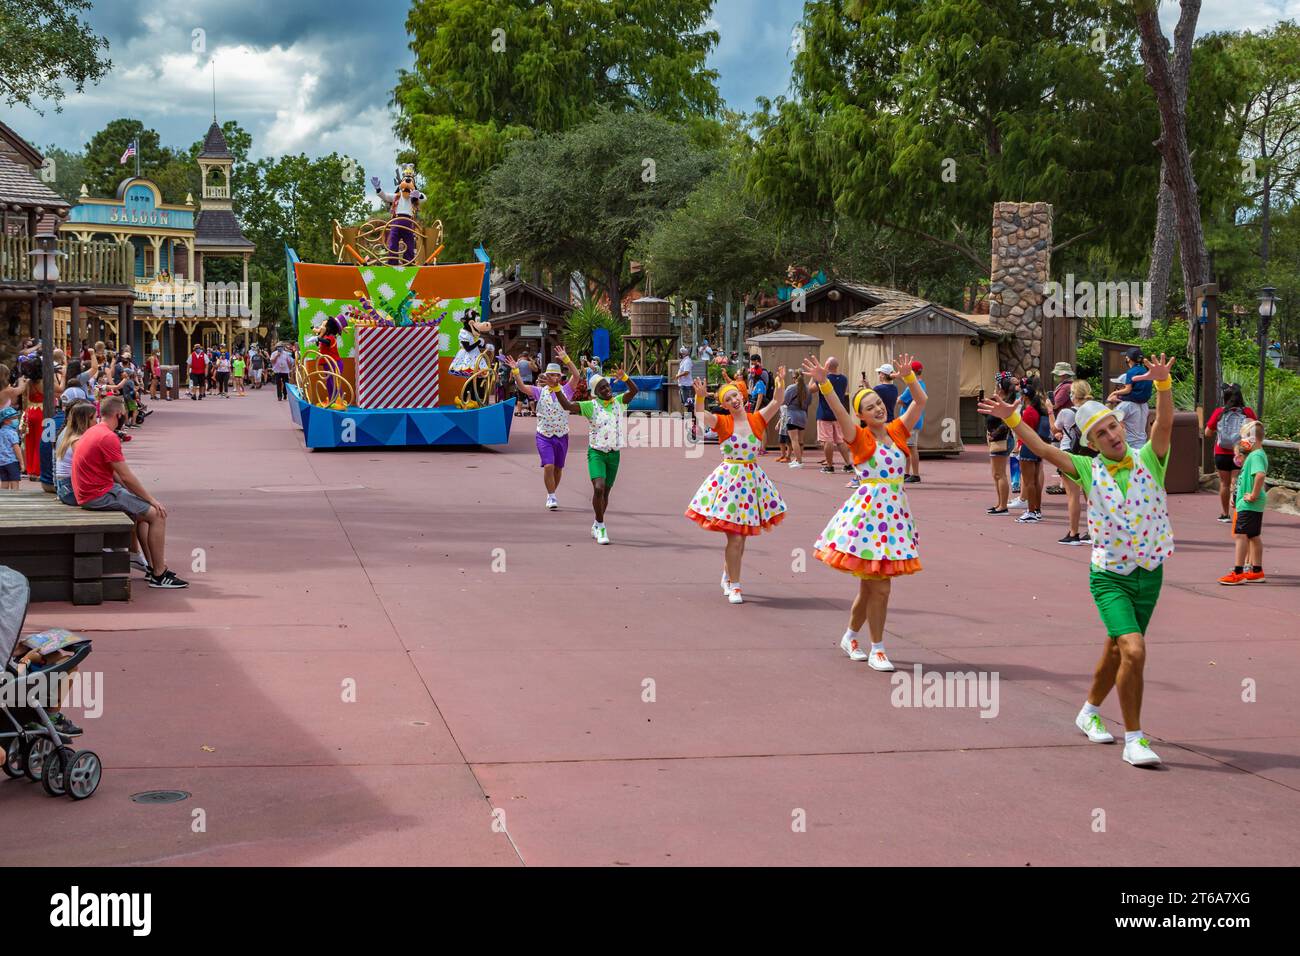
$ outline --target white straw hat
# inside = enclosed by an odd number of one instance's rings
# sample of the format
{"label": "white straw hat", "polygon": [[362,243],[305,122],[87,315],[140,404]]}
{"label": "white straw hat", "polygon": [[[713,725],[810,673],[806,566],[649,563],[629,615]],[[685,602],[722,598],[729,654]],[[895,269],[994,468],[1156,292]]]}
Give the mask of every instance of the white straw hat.
{"label": "white straw hat", "polygon": [[1090,400],[1079,406],[1076,412],[1076,420],[1082,438],[1087,441],[1091,430],[1108,415],[1112,415],[1122,421],[1123,415],[1098,401]]}

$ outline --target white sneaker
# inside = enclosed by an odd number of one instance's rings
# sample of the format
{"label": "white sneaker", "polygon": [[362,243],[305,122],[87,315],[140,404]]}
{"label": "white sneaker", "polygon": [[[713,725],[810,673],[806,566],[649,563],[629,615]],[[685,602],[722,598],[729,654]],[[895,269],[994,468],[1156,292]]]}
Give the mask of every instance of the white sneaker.
{"label": "white sneaker", "polygon": [[788,466],[791,469],[799,469],[803,467],[803,463],[798,461],[791,461]]}
{"label": "white sneaker", "polygon": [[840,647],[848,656],[852,661],[864,661],[868,660],[868,654],[859,646],[859,642],[855,639],[851,639],[846,635],[841,640]]}
{"label": "white sneaker", "polygon": [[1139,739],[1125,745],[1123,753],[1123,760],[1135,766],[1146,766],[1159,764],[1161,761],[1157,754],[1150,748],[1148,739],[1144,738]]}
{"label": "white sneaker", "polygon": [[556,510],[558,507],[558,502],[555,495],[551,494],[547,496],[545,507],[550,510]]}
{"label": "white sneaker", "polygon": [[609,545],[611,542],[606,528],[603,525],[597,529],[596,540],[599,545]]}
{"label": "white sneaker", "polygon": [[859,488],[860,482],[857,478],[853,478],[848,481],[845,487],[853,489]]}
{"label": "white sneaker", "polygon": [[1018,496],[1007,503],[1009,504],[1006,506],[1010,509],[1025,509],[1027,506],[1027,502]]}
{"label": "white sneaker", "polygon": [[722,574],[720,582],[721,588],[724,595],[728,595],[731,589],[731,583],[725,570]]}
{"label": "white sneaker", "polygon": [[888,658],[884,651],[874,651],[869,656],[868,663],[871,668],[878,671],[889,672],[893,672],[895,668]]}
{"label": "white sneaker", "polygon": [[1096,743],[1111,743],[1115,741],[1113,735],[1107,731],[1103,722],[1098,714],[1086,715],[1080,713],[1076,718],[1076,727],[1088,736],[1089,740]]}
{"label": "white sneaker", "polygon": [[599,531],[600,525],[594,521],[591,530],[591,536],[594,540],[599,538]]}
{"label": "white sneaker", "polygon": [[132,553],[130,556],[130,566],[147,573],[151,571],[151,569],[140,553]]}
{"label": "white sneaker", "polygon": [[729,590],[727,595],[729,602],[734,605],[743,604],[743,600],[741,588],[739,585],[735,585]]}

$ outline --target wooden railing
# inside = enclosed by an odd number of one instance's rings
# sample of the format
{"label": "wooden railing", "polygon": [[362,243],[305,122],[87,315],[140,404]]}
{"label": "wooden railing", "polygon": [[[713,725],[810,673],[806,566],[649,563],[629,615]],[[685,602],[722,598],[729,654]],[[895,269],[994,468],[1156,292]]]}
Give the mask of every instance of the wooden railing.
{"label": "wooden railing", "polygon": [[[134,284],[135,251],[131,244],[100,241],[84,242],[73,238],[56,241],[56,248],[66,254],[59,261],[60,283],[105,286],[129,286]],[[32,258],[29,254],[34,246],[28,236],[0,236],[0,282],[31,282]]]}

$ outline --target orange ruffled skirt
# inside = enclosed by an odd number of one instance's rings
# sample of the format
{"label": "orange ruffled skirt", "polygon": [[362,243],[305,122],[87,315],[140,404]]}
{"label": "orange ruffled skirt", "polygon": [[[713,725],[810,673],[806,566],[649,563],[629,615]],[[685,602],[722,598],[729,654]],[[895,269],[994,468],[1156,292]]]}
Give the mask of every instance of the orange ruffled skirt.
{"label": "orange ruffled skirt", "polygon": [[784,512],[775,515],[767,519],[760,525],[742,525],[723,519],[700,514],[692,508],[688,508],[684,515],[705,530],[751,536],[755,536],[772,529],[782,522],[785,516]]}
{"label": "orange ruffled skirt", "polygon": [[887,579],[912,574],[922,570],[922,566],[918,558],[899,560],[863,559],[831,548],[816,549],[815,557],[833,568],[863,579]]}

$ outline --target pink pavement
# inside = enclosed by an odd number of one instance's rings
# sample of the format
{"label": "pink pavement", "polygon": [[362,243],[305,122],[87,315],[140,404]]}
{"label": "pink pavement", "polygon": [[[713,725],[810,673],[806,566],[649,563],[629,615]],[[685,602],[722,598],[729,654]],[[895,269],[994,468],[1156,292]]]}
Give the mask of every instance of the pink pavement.
{"label": "pink pavement", "polygon": [[[270,388],[239,398],[163,404],[127,448],[128,460],[170,510],[168,563],[193,585],[184,592],[149,591],[137,575],[130,605],[33,605],[27,627],[66,626],[95,638],[89,669],[104,672],[104,716],[80,721],[107,768],[101,790],[89,801],[52,800],[32,783],[0,781],[0,864],[673,865],[711,864],[1278,865],[1300,861],[1300,636],[1296,635],[1300,518],[1266,516],[1267,585],[1228,589],[1214,583],[1231,561],[1230,538],[1210,494],[1171,499],[1177,546],[1149,638],[1144,723],[1165,768],[1143,772],[1121,762],[1119,745],[1091,745],[1073,726],[1104,637],[1087,591],[1087,549],[1062,547],[1064,498],[1047,497],[1041,525],[985,516],[991,493],[983,455],[923,463],[924,482],[909,489],[921,536],[923,573],[894,585],[887,646],[899,670],[998,672],[998,715],[982,719],[977,709],[893,707],[890,677],[849,661],[837,648],[855,583],[811,558],[816,533],[848,494],[844,479],[761,460],[792,509],[782,527],[748,543],[742,607],[728,605],[717,586],[722,540],[691,525],[681,514],[718,450],[627,449],[607,517],[613,546],[592,542],[584,423],[577,419],[558,512],[547,512],[528,417],[505,449],[308,452]],[[132,803],[130,794],[160,788],[190,790],[190,800],[163,806]],[[1123,732],[1113,695],[1102,711],[1113,732]],[[1256,682],[1257,702],[1242,702],[1244,680]]]}

